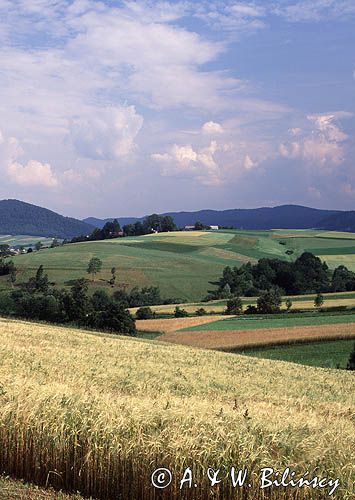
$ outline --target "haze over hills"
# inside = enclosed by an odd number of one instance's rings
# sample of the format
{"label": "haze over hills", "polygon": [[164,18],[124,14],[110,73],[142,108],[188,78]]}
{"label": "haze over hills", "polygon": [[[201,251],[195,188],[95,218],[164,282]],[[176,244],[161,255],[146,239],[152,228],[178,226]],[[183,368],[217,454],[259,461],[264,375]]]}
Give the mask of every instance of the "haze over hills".
{"label": "haze over hills", "polygon": [[84,234],[90,234],[94,228],[85,222],[69,217],[65,217],[45,208],[34,205],[17,200],[11,199],[7,200],[0,200],[0,234],[22,235],[31,235],[63,238],[70,238]]}
{"label": "haze over hills", "polygon": [[[255,230],[284,228],[295,229],[320,229],[344,231],[355,231],[355,212],[335,210],[324,210],[295,205],[284,205],[270,208],[266,207],[251,209],[209,210],[202,210],[194,212],[169,212],[160,215],[170,215],[174,220],[178,227],[183,227],[186,225],[192,225],[198,220],[207,225],[219,225],[223,226]],[[84,219],[85,222],[102,228],[106,221],[111,221],[114,219],[99,219],[92,217]],[[126,217],[116,217],[121,226],[143,220],[144,217],[140,218]]]}

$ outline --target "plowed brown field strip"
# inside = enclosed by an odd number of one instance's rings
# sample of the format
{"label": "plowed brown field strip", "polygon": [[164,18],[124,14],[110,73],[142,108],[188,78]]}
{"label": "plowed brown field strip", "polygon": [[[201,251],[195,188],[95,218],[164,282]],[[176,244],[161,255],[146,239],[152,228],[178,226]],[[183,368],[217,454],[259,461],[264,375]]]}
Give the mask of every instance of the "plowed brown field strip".
{"label": "plowed brown field strip", "polygon": [[235,348],[282,344],[337,338],[355,338],[355,323],[350,324],[339,324],[333,325],[311,326],[267,329],[215,331],[197,331],[171,332],[166,334],[159,338],[160,341],[211,349],[223,349],[225,350]]}

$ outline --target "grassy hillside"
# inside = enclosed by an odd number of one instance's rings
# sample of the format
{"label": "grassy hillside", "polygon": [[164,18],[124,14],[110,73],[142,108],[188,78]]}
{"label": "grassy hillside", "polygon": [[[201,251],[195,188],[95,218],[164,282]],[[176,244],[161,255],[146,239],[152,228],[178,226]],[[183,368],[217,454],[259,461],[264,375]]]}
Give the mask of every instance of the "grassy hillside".
{"label": "grassy hillside", "polygon": [[[58,248],[42,250],[40,252],[16,257],[15,262],[21,272],[18,280],[26,279],[35,272],[39,265],[43,264],[51,280],[62,286],[79,277],[85,276],[87,264],[92,256],[96,256],[103,260],[103,270],[93,287],[108,287],[106,281],[110,276],[110,270],[114,265],[117,269],[118,283],[133,286],[159,285],[164,297],[174,297],[188,301],[201,300],[211,288],[209,281],[215,281],[221,274],[225,265],[236,266],[249,261],[254,262],[262,257],[292,259],[298,256],[306,249],[319,254],[332,265],[344,264],[355,271],[355,234],[334,233],[302,230],[276,230],[274,231],[227,231],[205,232],[179,232],[95,242],[78,243]],[[7,287],[6,278],[1,278],[0,287]],[[290,250],[294,253],[290,256],[285,253]]]}
{"label": "grassy hillside", "polygon": [[[355,380],[350,372],[319,369],[225,353],[198,350],[146,341],[92,334],[63,328],[15,321],[0,320],[0,381],[0,470],[39,483],[45,483],[90,494],[101,499],[167,499],[182,498],[178,481],[187,465],[193,468],[197,488],[185,492],[184,498],[207,499],[243,498],[258,500],[264,493],[259,490],[259,468],[267,465],[281,470],[290,465],[300,475],[307,470],[312,473],[340,479],[341,485],[336,497],[347,500],[352,497],[352,471],[355,429],[352,418],[354,411]],[[233,466],[249,468],[251,487],[233,492],[228,480],[211,490],[203,473],[204,467],[227,468]],[[175,473],[170,487],[159,495],[150,485],[151,472],[158,466],[168,467]],[[325,498],[328,492],[301,489],[297,498]],[[274,489],[270,498],[280,499],[295,498],[293,489]]]}

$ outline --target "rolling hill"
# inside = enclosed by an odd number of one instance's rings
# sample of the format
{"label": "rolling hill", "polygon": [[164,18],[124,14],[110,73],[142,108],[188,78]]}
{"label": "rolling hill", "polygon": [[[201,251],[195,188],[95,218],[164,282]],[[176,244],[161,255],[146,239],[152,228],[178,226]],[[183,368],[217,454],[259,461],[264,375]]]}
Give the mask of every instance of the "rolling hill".
{"label": "rolling hill", "polygon": [[6,200],[0,200],[0,234],[11,235],[31,235],[62,238],[71,238],[83,234],[87,234],[91,233],[94,227],[82,221],[69,217],[65,217],[47,209],[17,200],[11,199]]}
{"label": "rolling hill", "polygon": [[[207,291],[214,288],[209,282],[218,280],[225,266],[238,266],[249,261],[254,262],[261,258],[277,258],[292,260],[306,250],[310,251],[318,255],[332,267],[342,264],[355,271],[355,234],[305,230],[245,231],[231,230],[215,231],[172,232],[136,237],[129,237],[110,240],[77,243],[14,257],[15,266],[19,269],[18,283],[34,275],[39,265],[43,265],[51,280],[59,286],[69,286],[73,279],[88,276],[86,271],[89,260],[94,256],[99,257],[103,263],[103,267],[96,281],[90,284],[91,288],[105,288],[112,290],[107,281],[110,277],[111,267],[117,267],[117,286],[138,287],[155,285],[160,287],[163,298],[174,298],[190,301],[200,300],[207,295]],[[8,287],[6,277],[1,277],[0,288]]]}
{"label": "rolling hill", "polygon": [[[284,228],[297,229],[306,229],[317,228],[337,230],[344,230],[343,214],[351,214],[347,217],[352,221],[353,226],[355,227],[355,212],[344,212],[333,210],[322,210],[296,205],[284,205],[271,208],[267,207],[252,209],[235,209],[218,211],[216,210],[202,210],[194,212],[170,212],[162,214],[172,216],[178,228],[193,224],[198,220],[208,225],[217,225],[242,229],[247,229],[256,230]],[[83,221],[101,228],[107,221],[111,221],[114,219],[98,219],[93,217],[89,217]],[[121,226],[144,219],[142,218],[118,217]],[[337,216],[341,217],[338,222]],[[339,221],[339,228],[336,226]]]}

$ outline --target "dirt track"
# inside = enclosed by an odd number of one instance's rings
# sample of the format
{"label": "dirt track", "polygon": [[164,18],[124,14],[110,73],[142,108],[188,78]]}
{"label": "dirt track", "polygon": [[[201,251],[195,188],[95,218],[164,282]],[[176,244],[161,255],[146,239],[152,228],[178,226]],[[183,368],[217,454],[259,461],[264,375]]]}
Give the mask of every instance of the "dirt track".
{"label": "dirt track", "polygon": [[266,329],[242,330],[212,331],[169,332],[158,339],[162,341],[204,348],[213,349],[226,349],[264,345],[275,344],[291,343],[295,341],[300,342],[305,342],[310,340],[340,338],[355,338],[355,323],[349,324],[324,325],[320,326],[309,326],[282,328]]}

